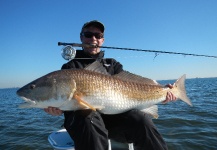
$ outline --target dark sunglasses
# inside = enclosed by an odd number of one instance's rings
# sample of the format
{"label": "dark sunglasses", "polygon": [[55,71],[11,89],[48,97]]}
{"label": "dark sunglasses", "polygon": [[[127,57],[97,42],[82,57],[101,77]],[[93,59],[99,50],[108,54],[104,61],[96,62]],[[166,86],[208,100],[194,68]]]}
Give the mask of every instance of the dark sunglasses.
{"label": "dark sunglasses", "polygon": [[99,39],[103,38],[103,34],[101,33],[85,32],[84,32],[80,34],[86,38],[92,38],[93,36],[97,39]]}

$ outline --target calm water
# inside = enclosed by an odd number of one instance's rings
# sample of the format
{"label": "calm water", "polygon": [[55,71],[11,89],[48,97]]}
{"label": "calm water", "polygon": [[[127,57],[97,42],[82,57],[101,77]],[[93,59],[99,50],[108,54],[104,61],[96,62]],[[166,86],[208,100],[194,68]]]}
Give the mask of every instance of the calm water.
{"label": "calm water", "polygon": [[[203,79],[187,79],[186,82],[187,93],[194,106],[190,107],[186,104],[180,101],[163,105],[159,105],[159,118],[153,120],[166,141],[170,150],[212,150],[217,149],[217,78],[205,78]],[[34,150],[39,149],[52,149],[47,139],[48,135],[53,131],[60,130],[63,123],[63,117],[57,117],[51,116],[39,109],[19,109],[17,106],[24,101],[16,96],[16,88],[12,88],[10,89],[0,89],[0,117],[1,115],[0,124],[0,149]],[[167,81],[161,81],[162,84],[172,83],[175,81],[169,80]]]}

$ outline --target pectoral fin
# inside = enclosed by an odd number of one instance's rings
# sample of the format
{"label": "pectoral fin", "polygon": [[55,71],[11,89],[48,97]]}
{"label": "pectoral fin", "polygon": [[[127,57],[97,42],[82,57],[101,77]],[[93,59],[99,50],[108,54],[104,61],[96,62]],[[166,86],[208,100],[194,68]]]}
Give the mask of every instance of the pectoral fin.
{"label": "pectoral fin", "polygon": [[93,110],[94,111],[96,111],[96,108],[95,108],[83,100],[77,95],[74,95],[73,98],[78,101],[78,102],[81,106],[89,108]]}
{"label": "pectoral fin", "polygon": [[156,105],[154,105],[150,107],[142,110],[140,111],[144,112],[144,113],[149,115],[156,119],[159,117],[158,112],[158,106]]}

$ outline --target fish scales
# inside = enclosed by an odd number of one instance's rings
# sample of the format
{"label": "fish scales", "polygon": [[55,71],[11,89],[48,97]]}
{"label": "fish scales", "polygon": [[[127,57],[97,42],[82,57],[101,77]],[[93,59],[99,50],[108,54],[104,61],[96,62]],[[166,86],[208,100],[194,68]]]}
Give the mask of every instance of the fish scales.
{"label": "fish scales", "polygon": [[[85,100],[91,105],[101,105],[107,107],[104,109],[100,111],[108,113],[110,113],[105,110],[107,109],[112,108],[113,110],[117,109],[117,111],[124,111],[121,109],[129,109],[142,107],[144,108],[148,107],[153,104],[165,99],[166,92],[170,89],[166,88],[162,88],[162,86],[156,85],[150,85],[135,83],[130,81],[128,82],[109,76],[93,72],[86,70],[77,70],[79,71],[65,70],[74,78],[76,85],[76,93],[77,93]],[[151,102],[149,102],[150,104],[146,106],[142,106],[143,102],[144,101],[149,101]],[[155,101],[150,101],[152,100],[155,99]]]}

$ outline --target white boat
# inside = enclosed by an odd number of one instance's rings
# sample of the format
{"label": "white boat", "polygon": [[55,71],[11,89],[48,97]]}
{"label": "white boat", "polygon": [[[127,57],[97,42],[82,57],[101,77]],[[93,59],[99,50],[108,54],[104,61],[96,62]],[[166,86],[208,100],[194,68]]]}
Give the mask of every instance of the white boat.
{"label": "white boat", "polygon": [[48,137],[48,140],[51,145],[54,149],[55,150],[75,150],[74,146],[74,142],[73,141],[66,130],[67,129],[62,129],[51,133]]}
{"label": "white boat", "polygon": [[[66,130],[67,129],[62,129],[51,133],[48,137],[48,140],[51,145],[54,149],[55,150],[75,150],[74,143],[73,141]],[[131,142],[129,145],[129,150],[134,150],[133,145]],[[109,150],[111,150],[111,143],[109,139]]]}

